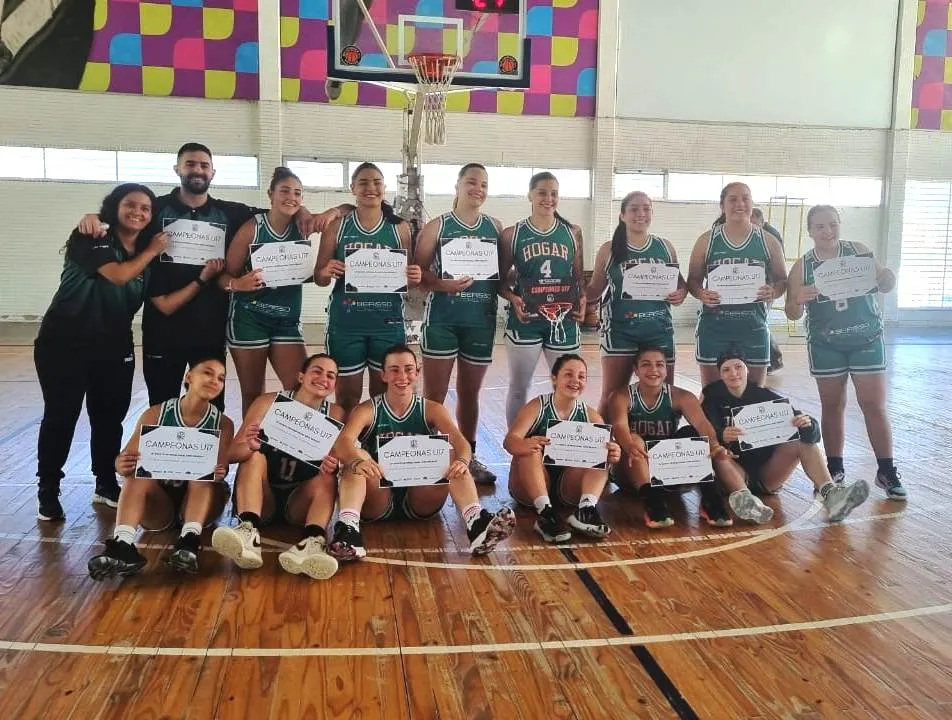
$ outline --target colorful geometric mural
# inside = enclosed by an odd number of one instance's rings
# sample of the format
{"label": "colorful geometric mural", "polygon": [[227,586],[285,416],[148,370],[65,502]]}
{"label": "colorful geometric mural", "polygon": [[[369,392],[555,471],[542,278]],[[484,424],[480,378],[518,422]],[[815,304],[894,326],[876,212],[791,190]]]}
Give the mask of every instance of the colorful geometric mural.
{"label": "colorful geometric mural", "polygon": [[146,3],[135,0],[96,0],[94,24],[95,32],[80,90],[135,93],[149,95],[199,97],[225,99],[258,99],[258,57],[257,0],[152,0]]}
{"label": "colorful geometric mural", "polygon": [[[531,83],[527,91],[484,91],[450,94],[447,99],[447,110],[512,114],[567,116],[594,116],[595,106],[598,16],[598,0],[528,0],[527,33],[532,42]],[[281,0],[282,98],[289,101],[328,102],[325,87],[327,60],[327,22],[330,15],[331,0]],[[401,93],[365,83],[344,82],[340,98],[333,104],[403,108],[406,101]],[[486,23],[499,22],[497,17],[490,15]],[[387,0],[375,0],[375,10],[379,11],[377,4]]]}
{"label": "colorful geometric mural", "polygon": [[952,0],[921,0],[918,4],[918,22],[916,39],[911,126],[915,129],[952,130]]}

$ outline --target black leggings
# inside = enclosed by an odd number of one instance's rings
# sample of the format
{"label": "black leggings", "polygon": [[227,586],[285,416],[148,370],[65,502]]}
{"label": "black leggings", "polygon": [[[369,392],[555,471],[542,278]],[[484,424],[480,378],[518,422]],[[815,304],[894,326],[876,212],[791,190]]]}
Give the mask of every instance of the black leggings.
{"label": "black leggings", "polygon": [[123,428],[122,424],[130,404],[135,361],[132,343],[62,343],[53,338],[42,338],[34,343],[34,360],[44,402],[44,412],[39,432],[37,473],[40,490],[58,490],[83,402],[85,397],[91,432],[90,437],[91,469],[98,485],[108,486],[116,484],[114,464],[121,447]]}

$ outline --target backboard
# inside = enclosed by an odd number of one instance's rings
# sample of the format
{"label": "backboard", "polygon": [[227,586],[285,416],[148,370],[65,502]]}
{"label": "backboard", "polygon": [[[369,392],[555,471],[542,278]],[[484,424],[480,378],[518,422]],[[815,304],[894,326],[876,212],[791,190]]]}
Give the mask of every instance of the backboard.
{"label": "backboard", "polygon": [[529,87],[530,43],[526,36],[526,0],[518,2],[518,12],[511,14],[482,13],[456,10],[456,0],[332,0],[332,14],[328,29],[328,78],[387,83],[416,83],[413,69],[407,59],[409,53],[432,52],[459,54],[463,59],[452,85],[474,88],[525,88]]}

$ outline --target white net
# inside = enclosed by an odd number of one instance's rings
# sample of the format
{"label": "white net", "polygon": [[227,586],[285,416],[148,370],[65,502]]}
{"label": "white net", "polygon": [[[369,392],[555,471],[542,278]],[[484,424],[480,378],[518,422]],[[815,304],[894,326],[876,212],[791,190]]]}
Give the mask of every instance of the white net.
{"label": "white net", "polygon": [[419,53],[409,55],[407,59],[413,65],[418,84],[418,90],[424,97],[422,123],[425,143],[429,145],[444,145],[446,141],[445,121],[446,107],[446,93],[461,63],[461,56],[437,53]]}

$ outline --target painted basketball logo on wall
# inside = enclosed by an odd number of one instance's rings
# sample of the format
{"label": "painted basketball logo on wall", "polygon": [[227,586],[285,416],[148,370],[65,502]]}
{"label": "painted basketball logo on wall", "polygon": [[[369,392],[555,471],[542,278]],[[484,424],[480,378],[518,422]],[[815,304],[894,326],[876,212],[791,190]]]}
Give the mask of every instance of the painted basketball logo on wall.
{"label": "painted basketball logo on wall", "polygon": [[[595,83],[597,52],[598,0],[527,0],[526,33],[532,44],[529,89],[522,90],[486,91],[450,94],[447,99],[447,111],[457,111],[566,116],[593,116],[595,108]],[[288,101],[328,102],[325,86],[328,61],[327,26],[332,14],[332,0],[281,0],[282,98]],[[403,108],[405,101],[401,93],[365,83],[344,82],[335,104]],[[522,70],[514,53],[503,52],[493,61],[501,75],[518,75]],[[416,15],[438,15],[443,3],[438,0],[417,0]],[[369,11],[376,18],[388,18],[388,0],[373,0]],[[500,28],[511,20],[489,15],[483,28]],[[387,26],[381,36],[389,43],[397,28]],[[360,63],[383,62],[382,58],[370,58],[365,48]],[[508,33],[500,31],[498,43],[511,42]],[[341,63],[346,62],[341,52]]]}
{"label": "painted basketball logo on wall", "polygon": [[926,0],[918,3],[918,21],[915,53],[911,127],[920,129],[952,130],[952,77],[946,67],[952,67],[952,0]]}

